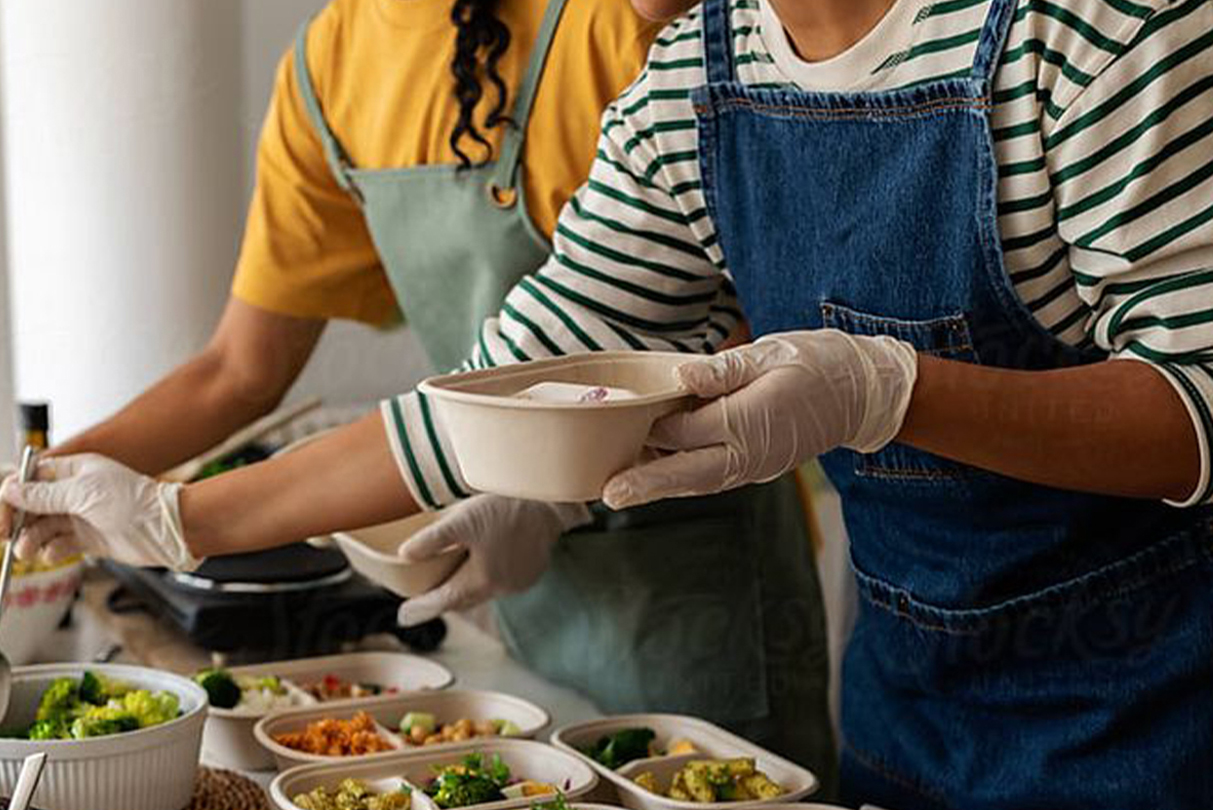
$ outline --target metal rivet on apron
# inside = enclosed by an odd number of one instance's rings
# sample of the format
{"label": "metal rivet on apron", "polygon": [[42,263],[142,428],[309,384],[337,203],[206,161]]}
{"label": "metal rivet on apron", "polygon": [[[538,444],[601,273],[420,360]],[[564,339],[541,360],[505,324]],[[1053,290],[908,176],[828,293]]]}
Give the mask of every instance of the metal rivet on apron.
{"label": "metal rivet on apron", "polygon": [[512,208],[516,204],[518,197],[518,193],[516,188],[503,188],[491,182],[487,187],[487,191],[490,198],[499,208],[506,209]]}

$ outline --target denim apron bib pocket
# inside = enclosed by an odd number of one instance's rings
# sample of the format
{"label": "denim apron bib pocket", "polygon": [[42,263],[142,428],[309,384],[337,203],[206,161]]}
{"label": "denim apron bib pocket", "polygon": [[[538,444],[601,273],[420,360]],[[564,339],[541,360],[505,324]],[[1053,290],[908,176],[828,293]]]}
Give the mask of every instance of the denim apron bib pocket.
{"label": "denim apron bib pocket", "polygon": [[[979,362],[965,314],[959,312],[922,320],[911,320],[864,313],[833,301],[825,301],[820,306],[822,326],[858,335],[874,336],[887,335],[908,342],[920,352],[947,359],[969,362]],[[906,481],[926,485],[958,480],[970,475],[985,474],[973,468],[902,444],[894,443],[874,454],[852,453],[856,476]]]}
{"label": "denim apron bib pocket", "polygon": [[[826,701],[825,630],[815,566],[795,482],[789,479],[720,496],[609,513],[599,509],[594,524],[560,538],[545,576],[525,593],[497,600],[496,618],[511,655],[546,678],[579,690],[607,712],[674,711],[705,717],[761,741],[819,772],[826,786],[833,787],[836,757]],[[497,314],[510,288],[545,263],[551,250],[527,214],[522,153],[531,107],[566,0],[550,0],[525,74],[514,96],[511,126],[495,163],[464,170],[452,165],[375,170],[356,167],[326,120],[306,63],[306,24],[298,34],[295,66],[303,98],[335,178],[358,202],[406,321],[417,334],[435,368],[450,369],[465,358],[485,318]],[[796,627],[796,643],[790,644],[784,627]]]}
{"label": "denim apron bib pocket", "polygon": [[[1209,508],[1178,510],[1156,502],[1099,496],[1032,485],[896,444],[868,456],[836,449],[821,460],[840,493],[860,595],[859,617],[843,665],[844,798],[850,807],[866,802],[901,810],[1205,810],[1213,793],[1213,520]],[[728,3],[709,0],[703,5],[707,85],[694,93],[705,201],[754,334],[829,327],[864,335],[891,334],[948,360],[1021,370],[1043,370],[1104,361],[1104,353],[1063,344],[1041,327],[1018,299],[1003,262],[997,212],[997,168],[989,120],[992,79],[1016,9],[1015,0],[990,0],[970,74],[873,93],[828,93],[743,85],[735,75]]]}

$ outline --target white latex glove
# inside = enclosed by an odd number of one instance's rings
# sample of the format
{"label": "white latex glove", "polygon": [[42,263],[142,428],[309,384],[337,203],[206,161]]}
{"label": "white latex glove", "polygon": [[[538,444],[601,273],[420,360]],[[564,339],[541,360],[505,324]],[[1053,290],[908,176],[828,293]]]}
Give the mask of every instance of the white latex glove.
{"label": "white latex glove", "polygon": [[656,423],[648,441],[649,445],[672,453],[621,472],[608,481],[602,494],[608,506],[618,509],[670,497],[705,495],[776,478],[816,456],[842,446],[868,454],[882,448],[898,434],[907,411],[917,373],[917,355],[912,345],[890,337],[863,337],[825,329],[774,334],[720,354],[691,360],[677,368],[683,388],[700,397],[714,400],[694,410],[672,414]]}
{"label": "white latex glove", "polygon": [[46,458],[38,464],[37,481],[21,484],[13,476],[5,481],[0,496],[6,504],[26,510],[26,524],[15,550],[21,560],[34,560],[44,548],[47,557],[62,559],[77,553],[109,558],[128,565],[164,567],[180,571],[194,570],[203,562],[190,553],[184,541],[178,503],[180,484],[159,482],[98,454]]}
{"label": "white latex glove", "polygon": [[552,547],[562,534],[592,521],[590,513],[584,504],[554,504],[480,494],[447,508],[439,519],[405,541],[398,550],[399,558],[411,562],[422,562],[452,548],[463,548],[468,556],[445,582],[425,594],[405,601],[399,610],[398,621],[403,627],[421,624],[447,611],[465,609],[496,597],[522,591],[533,585],[547,568]]}

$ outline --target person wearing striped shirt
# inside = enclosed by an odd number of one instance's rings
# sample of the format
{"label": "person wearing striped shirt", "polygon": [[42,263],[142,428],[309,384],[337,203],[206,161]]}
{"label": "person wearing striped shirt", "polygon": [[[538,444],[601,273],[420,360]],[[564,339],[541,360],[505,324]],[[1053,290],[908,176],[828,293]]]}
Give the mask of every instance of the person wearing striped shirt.
{"label": "person wearing striped shirt", "polygon": [[[745,313],[757,342],[685,364],[680,379],[712,403],[659,424],[651,440],[669,454],[614,478],[603,495],[612,506],[726,488],[770,477],[817,453],[841,492],[862,600],[844,671],[844,776],[851,798],[906,810],[1035,806],[1058,808],[1203,807],[1213,786],[1213,671],[1210,440],[1213,429],[1213,203],[1213,6],[1204,0],[712,0],[666,27],[635,84],[607,109],[591,177],[559,216],[550,262],[514,287],[498,316],[486,322],[467,367],[484,367],[582,351],[667,349],[711,355]],[[414,392],[386,401],[380,415],[333,437],[309,459],[332,458],[331,483],[354,469],[382,472],[394,462],[408,493],[381,484],[344,491],[342,513],[385,517],[454,502],[467,488],[433,405]],[[281,492],[303,469],[287,458],[180,495],[181,542],[196,553],[215,553],[271,529],[323,527],[325,519]],[[248,506],[256,492],[274,492],[273,503]],[[660,12],[671,0],[635,0]]]}

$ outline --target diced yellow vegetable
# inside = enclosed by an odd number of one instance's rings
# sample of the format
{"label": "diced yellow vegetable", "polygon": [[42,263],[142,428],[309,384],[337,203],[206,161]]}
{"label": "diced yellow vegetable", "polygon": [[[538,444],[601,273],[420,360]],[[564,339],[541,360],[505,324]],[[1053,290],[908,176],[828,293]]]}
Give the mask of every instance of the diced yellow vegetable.
{"label": "diced yellow vegetable", "polygon": [[698,753],[693,743],[685,739],[680,739],[671,742],[667,755],[674,756]]}
{"label": "diced yellow vegetable", "polygon": [[655,775],[650,772],[642,772],[633,779],[634,783],[648,791],[660,795],[660,790]]}

